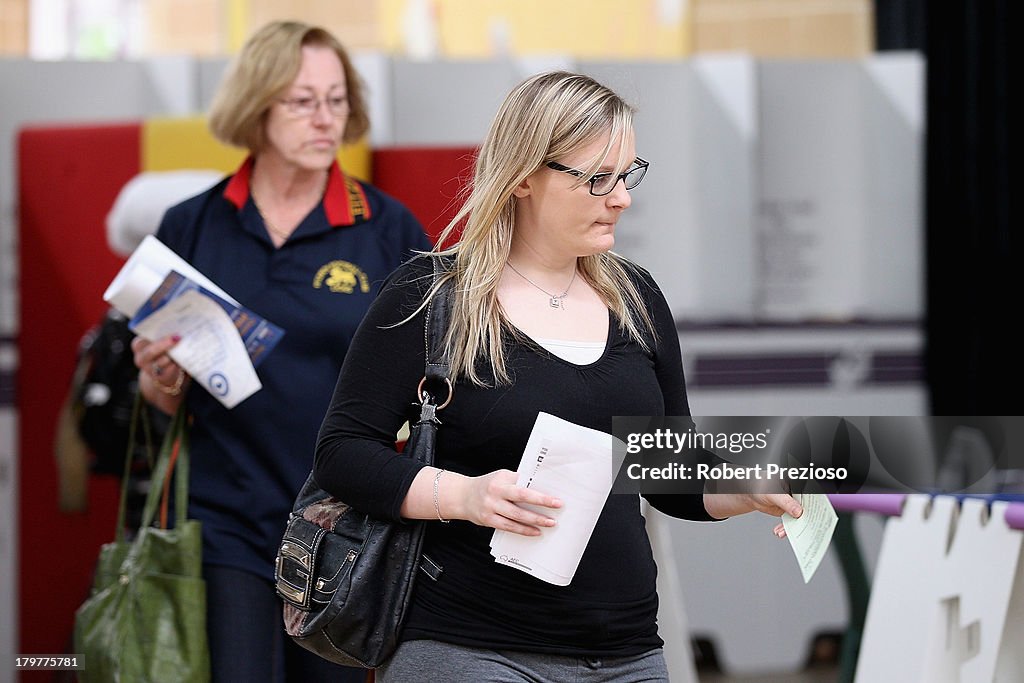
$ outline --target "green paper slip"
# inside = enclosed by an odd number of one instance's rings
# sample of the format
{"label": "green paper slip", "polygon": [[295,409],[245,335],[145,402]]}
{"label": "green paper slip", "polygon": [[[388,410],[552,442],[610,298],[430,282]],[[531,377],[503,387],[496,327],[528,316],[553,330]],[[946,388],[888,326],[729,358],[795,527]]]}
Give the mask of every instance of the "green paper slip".
{"label": "green paper slip", "polygon": [[800,518],[795,518],[787,513],[781,515],[784,527],[802,573],[805,583],[809,582],[820,564],[829,546],[838,518],[831,503],[825,494],[794,494],[793,496],[803,508],[803,513]]}

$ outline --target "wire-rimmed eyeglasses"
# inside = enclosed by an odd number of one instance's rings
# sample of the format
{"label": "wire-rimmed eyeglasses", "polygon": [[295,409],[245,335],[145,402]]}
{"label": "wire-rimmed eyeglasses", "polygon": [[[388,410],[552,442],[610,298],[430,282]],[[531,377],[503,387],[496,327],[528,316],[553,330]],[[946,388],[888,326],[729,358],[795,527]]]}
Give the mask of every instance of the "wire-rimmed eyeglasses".
{"label": "wire-rimmed eyeglasses", "polygon": [[283,98],[279,100],[286,108],[289,113],[297,117],[309,117],[315,114],[323,101],[330,115],[339,118],[346,116],[349,110],[347,95],[333,95],[322,98],[309,95],[287,98]]}
{"label": "wire-rimmed eyeglasses", "polygon": [[[596,196],[602,196],[610,194],[620,179],[624,182],[625,190],[631,190],[640,184],[650,166],[649,162],[637,156],[632,166],[620,175],[607,172],[595,174],[586,180],[590,185],[590,194]],[[569,174],[581,178],[585,176],[584,172],[552,161],[545,164],[551,169]]]}

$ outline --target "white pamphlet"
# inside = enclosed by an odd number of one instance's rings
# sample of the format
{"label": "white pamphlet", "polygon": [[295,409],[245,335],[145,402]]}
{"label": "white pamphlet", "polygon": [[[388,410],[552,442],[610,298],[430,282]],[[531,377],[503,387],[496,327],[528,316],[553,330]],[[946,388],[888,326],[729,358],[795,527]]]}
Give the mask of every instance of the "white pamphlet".
{"label": "white pamphlet", "polygon": [[105,301],[129,318],[133,317],[138,310],[156,290],[170,272],[175,271],[233,304],[238,305],[236,301],[208,278],[152,235],[148,235],[135,250],[107,288],[103,296]]}
{"label": "white pamphlet", "polygon": [[153,341],[176,334],[182,338],[168,353],[193,379],[228,408],[232,408],[263,387],[254,368],[274,346],[284,333],[282,329],[247,310],[217,285],[153,236],[147,236],[132,254],[103,294],[105,300],[130,318],[129,328],[143,338]]}
{"label": "white pamphlet", "polygon": [[805,583],[809,582],[822,560],[829,546],[838,518],[826,494],[794,494],[793,496],[804,510],[800,518],[795,518],[785,512],[782,516],[784,528],[801,570]]}
{"label": "white pamphlet", "polygon": [[612,435],[580,426],[541,411],[538,416],[519,465],[517,485],[561,498],[564,506],[556,509],[523,505],[557,521],[556,526],[541,529],[541,535],[529,537],[497,529],[491,537],[491,554],[498,563],[513,567],[554,585],[565,586],[571,582],[614,482]]}
{"label": "white pamphlet", "polygon": [[154,312],[134,324],[133,331],[147,339],[156,340],[172,334],[180,334],[181,340],[167,353],[198,383],[228,408],[232,408],[262,387],[241,336],[230,316],[216,301],[196,290],[190,290],[172,298]]}

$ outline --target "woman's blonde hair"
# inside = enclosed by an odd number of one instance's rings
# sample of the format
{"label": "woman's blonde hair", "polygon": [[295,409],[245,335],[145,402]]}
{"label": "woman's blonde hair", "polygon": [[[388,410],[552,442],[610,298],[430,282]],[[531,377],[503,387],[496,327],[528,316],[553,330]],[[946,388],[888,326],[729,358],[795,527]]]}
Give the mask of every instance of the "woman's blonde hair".
{"label": "woman's blonde hair", "polygon": [[294,21],[279,21],[265,25],[247,41],[230,66],[211,106],[208,125],[215,138],[227,144],[248,149],[252,153],[259,153],[266,144],[264,124],[270,108],[295,79],[301,67],[303,47],[309,45],[329,48],[339,57],[345,77],[349,110],[343,141],[355,142],[369,130],[369,122],[361,82],[344,48],[336,38],[325,29]]}
{"label": "woman's blonde hair", "polygon": [[[576,186],[580,186],[610,158],[616,159],[613,173],[620,174],[635,161],[626,157],[626,137],[632,133],[633,108],[611,90],[585,75],[559,71],[539,74],[524,81],[508,95],[492,123],[478,155],[471,184],[467,188],[464,203],[438,240],[439,246],[462,230],[457,245],[436,252],[453,258],[446,279],[453,279],[455,293],[448,338],[453,374],[480,385],[487,384],[477,371],[477,361],[486,360],[498,384],[511,382],[502,340],[502,327],[507,323],[497,298],[497,287],[509,254],[515,219],[514,188],[548,162],[565,158],[604,135],[608,135],[606,147],[586,164]],[[618,319],[620,330],[649,350],[643,330],[653,333],[651,318],[629,271],[636,267],[612,251],[579,258],[578,270]]]}

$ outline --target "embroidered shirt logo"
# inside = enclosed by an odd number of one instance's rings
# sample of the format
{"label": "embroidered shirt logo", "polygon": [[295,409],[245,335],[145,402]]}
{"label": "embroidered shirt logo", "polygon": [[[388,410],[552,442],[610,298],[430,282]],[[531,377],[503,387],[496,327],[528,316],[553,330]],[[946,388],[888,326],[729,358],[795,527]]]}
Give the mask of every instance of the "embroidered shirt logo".
{"label": "embroidered shirt logo", "polygon": [[341,260],[334,260],[321,267],[316,274],[312,283],[314,288],[320,288],[325,286],[332,292],[350,294],[358,288],[362,293],[366,293],[370,290],[368,277],[364,271],[354,264]]}

